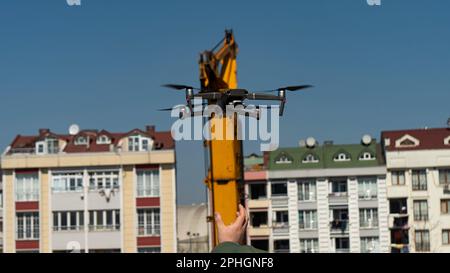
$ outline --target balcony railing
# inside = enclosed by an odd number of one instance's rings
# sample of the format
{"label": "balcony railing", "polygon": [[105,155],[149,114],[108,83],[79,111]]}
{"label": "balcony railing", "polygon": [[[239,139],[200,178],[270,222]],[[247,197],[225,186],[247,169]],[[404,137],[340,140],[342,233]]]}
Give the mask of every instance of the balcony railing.
{"label": "balcony railing", "polygon": [[350,249],[338,248],[335,250],[335,253],[349,253],[350,251]]}
{"label": "balcony railing", "polygon": [[348,224],[348,220],[344,220],[336,219],[330,222],[330,228],[332,232],[341,232],[343,233],[348,232],[349,229]]}
{"label": "balcony railing", "polygon": [[37,149],[34,148],[14,148],[10,149],[9,153],[14,154],[35,154],[35,150]]}
{"label": "balcony railing", "polygon": [[153,226],[146,226],[148,227],[142,226],[137,228],[138,237],[139,236],[160,236],[161,232],[160,227],[160,225],[155,225]]}
{"label": "balcony railing", "polygon": [[101,232],[106,231],[120,231],[120,225],[89,225],[89,231]]}

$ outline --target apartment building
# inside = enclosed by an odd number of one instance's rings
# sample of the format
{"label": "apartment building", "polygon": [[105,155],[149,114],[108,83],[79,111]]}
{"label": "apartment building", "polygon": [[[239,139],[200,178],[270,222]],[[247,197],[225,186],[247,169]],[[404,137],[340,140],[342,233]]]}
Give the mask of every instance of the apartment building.
{"label": "apartment building", "polygon": [[390,208],[389,222],[391,245],[391,252],[450,252],[450,132],[449,128],[405,130],[382,132],[382,141],[385,153],[387,168],[387,180],[388,190],[387,194]]}
{"label": "apartment building", "polygon": [[388,212],[386,181],[386,170],[381,145],[366,135],[359,144],[337,145],[329,141],[320,146],[313,138],[301,142],[299,147],[277,149],[259,158],[253,156],[246,161],[245,186],[250,216],[250,226],[248,232],[248,242],[253,246],[275,252],[309,253],[314,252],[387,252],[389,247]]}
{"label": "apartment building", "polygon": [[176,231],[176,186],[175,145],[170,132],[157,132],[153,126],[147,126],[144,130],[136,129],[122,133],[115,133],[104,130],[73,130],[68,134],[58,134],[46,129],[40,129],[37,135],[29,136],[18,135],[4,152],[1,161],[3,176],[3,248],[5,252],[106,252],[177,252]]}

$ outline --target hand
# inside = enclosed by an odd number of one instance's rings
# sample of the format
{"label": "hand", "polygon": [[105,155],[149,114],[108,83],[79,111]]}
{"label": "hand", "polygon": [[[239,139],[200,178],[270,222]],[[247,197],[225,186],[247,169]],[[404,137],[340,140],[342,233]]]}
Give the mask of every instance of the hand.
{"label": "hand", "polygon": [[228,242],[232,242],[241,244],[244,240],[245,232],[247,228],[248,222],[248,217],[245,208],[241,205],[239,205],[239,212],[237,212],[237,217],[233,223],[226,227],[220,215],[217,211],[215,214],[215,219],[216,223],[219,243]]}

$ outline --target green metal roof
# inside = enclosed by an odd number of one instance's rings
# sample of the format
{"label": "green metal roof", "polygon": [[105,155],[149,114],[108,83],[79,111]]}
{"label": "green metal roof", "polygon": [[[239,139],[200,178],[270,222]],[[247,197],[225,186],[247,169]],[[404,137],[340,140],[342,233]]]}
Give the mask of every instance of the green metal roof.
{"label": "green metal roof", "polygon": [[264,158],[261,156],[254,154],[252,154],[244,158],[244,165],[247,166],[260,165],[264,164]]}
{"label": "green metal roof", "polygon": [[[317,145],[312,148],[304,147],[280,148],[269,153],[269,170],[285,170],[308,169],[341,168],[371,167],[384,165],[384,159],[381,150],[381,146],[375,142],[373,142],[369,145],[357,144],[347,144],[341,145],[331,144]],[[335,161],[334,158],[341,153],[345,154],[351,159],[347,161]],[[374,160],[360,160],[361,155],[366,152],[370,153],[372,156],[376,156]],[[319,161],[315,163],[310,162],[305,163],[304,160],[308,155],[312,155]],[[275,163],[283,157],[289,161],[291,161],[286,163]]]}

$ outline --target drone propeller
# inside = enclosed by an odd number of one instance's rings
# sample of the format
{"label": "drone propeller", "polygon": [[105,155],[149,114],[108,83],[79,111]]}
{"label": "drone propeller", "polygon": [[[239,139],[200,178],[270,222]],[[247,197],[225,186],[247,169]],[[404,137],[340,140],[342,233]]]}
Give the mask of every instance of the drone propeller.
{"label": "drone propeller", "polygon": [[286,90],[284,91],[297,91],[314,87],[311,85],[298,85],[296,86],[289,86],[276,89],[272,90],[260,91],[263,93],[274,92]]}
{"label": "drone propeller", "polygon": [[[158,111],[171,111],[178,108],[184,109],[189,108],[189,105],[177,105],[175,106],[170,108],[166,108],[158,109]],[[209,104],[205,102],[206,103],[202,103],[202,106],[205,106]]]}
{"label": "drone propeller", "polygon": [[188,89],[199,90],[201,89],[185,85],[173,84],[166,84],[161,86],[164,87],[176,90],[184,90]]}

